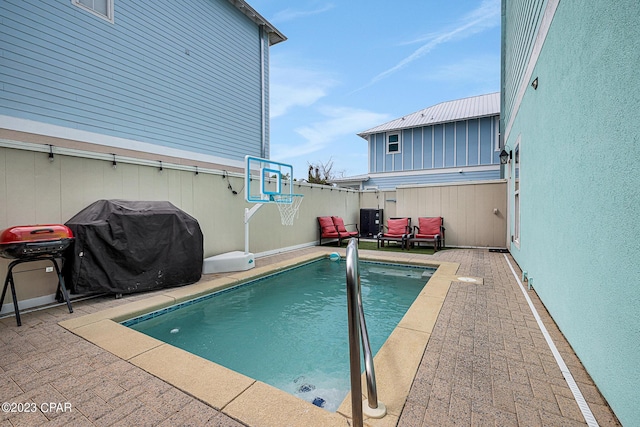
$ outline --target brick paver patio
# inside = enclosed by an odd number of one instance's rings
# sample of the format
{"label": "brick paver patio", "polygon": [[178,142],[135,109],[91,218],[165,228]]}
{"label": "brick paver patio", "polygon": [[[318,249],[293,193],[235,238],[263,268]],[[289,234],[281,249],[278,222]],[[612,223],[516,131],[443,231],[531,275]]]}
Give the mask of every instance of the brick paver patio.
{"label": "brick paver patio", "polygon": [[[578,426],[586,423],[503,255],[482,250],[464,249],[442,251],[429,258],[460,263],[459,275],[483,277],[483,284],[454,282],[446,298],[398,424],[403,427],[442,426]],[[57,322],[154,295],[148,293],[126,296],[118,301],[111,296],[73,302],[74,314],[69,314],[65,305],[22,314],[23,326],[17,327],[13,316],[0,318],[0,402],[27,403],[26,409],[33,412],[12,413],[0,412],[0,426],[212,426],[231,427],[244,425],[137,367],[88,342],[59,326]],[[532,290],[529,295],[600,426],[620,425],[582,365]],[[258,265],[265,265],[318,249],[310,248],[257,260]]]}

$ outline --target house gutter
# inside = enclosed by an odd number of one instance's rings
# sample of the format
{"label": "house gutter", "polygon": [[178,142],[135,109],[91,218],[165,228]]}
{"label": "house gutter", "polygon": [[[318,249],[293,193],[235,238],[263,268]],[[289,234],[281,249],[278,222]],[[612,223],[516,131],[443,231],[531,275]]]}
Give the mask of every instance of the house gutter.
{"label": "house gutter", "polygon": [[261,153],[260,157],[264,158],[268,158],[266,143],[266,102],[265,65],[265,48],[264,25],[259,25],[260,51],[260,76],[261,98]]}

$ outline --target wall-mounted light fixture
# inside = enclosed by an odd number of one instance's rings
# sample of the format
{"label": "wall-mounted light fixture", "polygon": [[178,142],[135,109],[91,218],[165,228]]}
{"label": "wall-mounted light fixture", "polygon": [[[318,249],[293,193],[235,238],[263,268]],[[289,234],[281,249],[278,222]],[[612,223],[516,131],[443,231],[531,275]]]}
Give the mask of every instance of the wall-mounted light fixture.
{"label": "wall-mounted light fixture", "polygon": [[199,175],[198,166],[195,166],[195,175]]}
{"label": "wall-mounted light fixture", "polygon": [[112,162],[112,166],[115,170],[117,167],[116,157],[115,154],[112,154],[113,157]]}
{"label": "wall-mounted light fixture", "polygon": [[508,161],[510,157],[509,153],[504,149],[503,148],[499,156],[501,165],[502,164],[507,164]]}
{"label": "wall-mounted light fixture", "polygon": [[163,171],[163,166],[162,161],[159,161],[159,173],[162,173]]}
{"label": "wall-mounted light fixture", "polygon": [[532,81],[531,85],[535,91],[536,89],[537,91],[538,85],[538,77],[537,77]]}
{"label": "wall-mounted light fixture", "polygon": [[54,161],[54,155],[52,150],[52,146],[53,145],[49,144],[49,148],[50,148],[48,156],[49,161],[52,162]]}

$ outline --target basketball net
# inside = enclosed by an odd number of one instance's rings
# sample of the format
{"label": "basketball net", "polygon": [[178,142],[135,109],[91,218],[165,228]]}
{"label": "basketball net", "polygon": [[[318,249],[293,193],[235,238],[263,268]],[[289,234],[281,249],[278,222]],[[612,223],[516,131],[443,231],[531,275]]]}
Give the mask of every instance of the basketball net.
{"label": "basketball net", "polygon": [[271,195],[271,197],[278,207],[281,217],[281,221],[282,225],[293,226],[294,218],[298,218],[298,210],[304,196],[300,194],[279,194],[277,195]]}

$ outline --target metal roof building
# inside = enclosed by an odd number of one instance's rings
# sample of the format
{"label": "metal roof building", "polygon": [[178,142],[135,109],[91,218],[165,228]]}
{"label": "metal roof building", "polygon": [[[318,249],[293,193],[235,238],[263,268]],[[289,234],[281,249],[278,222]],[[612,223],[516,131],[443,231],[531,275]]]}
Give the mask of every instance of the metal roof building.
{"label": "metal roof building", "polygon": [[449,122],[492,116],[496,115],[500,113],[500,92],[493,93],[444,102],[435,105],[380,125],[357,134],[364,138],[368,135],[378,133],[422,126],[427,126]]}
{"label": "metal roof building", "polygon": [[440,103],[377,126],[357,134],[368,142],[368,175],[333,180],[338,185],[364,189],[368,188],[391,189],[401,185],[414,185],[493,180],[500,178],[499,145],[500,93],[497,92]]}

